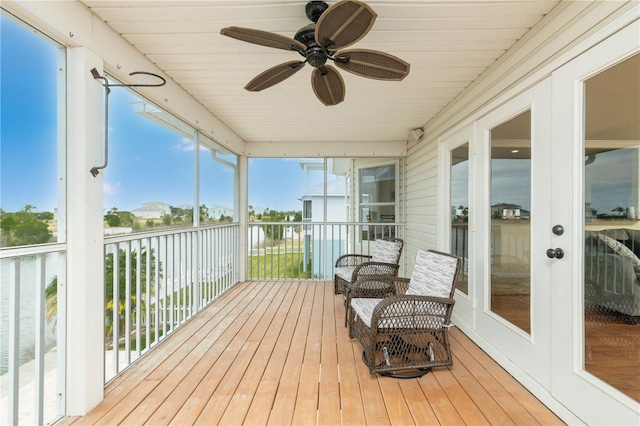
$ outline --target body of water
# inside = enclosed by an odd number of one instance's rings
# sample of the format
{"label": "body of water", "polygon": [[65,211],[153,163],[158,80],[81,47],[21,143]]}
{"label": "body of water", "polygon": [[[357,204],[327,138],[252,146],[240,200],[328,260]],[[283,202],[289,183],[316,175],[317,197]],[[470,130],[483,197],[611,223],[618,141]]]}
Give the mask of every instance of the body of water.
{"label": "body of water", "polygon": [[[19,360],[20,366],[34,359],[35,353],[35,342],[37,333],[36,326],[36,256],[22,257],[20,264],[20,280],[19,284],[20,294],[20,309]],[[9,332],[9,304],[10,286],[15,285],[10,280],[10,266],[13,259],[0,259],[0,376],[8,372]],[[46,254],[45,273],[47,286],[57,274],[58,259],[60,255],[56,253]],[[48,323],[45,319],[44,337],[45,341],[45,352],[55,347],[57,340],[55,322]]]}

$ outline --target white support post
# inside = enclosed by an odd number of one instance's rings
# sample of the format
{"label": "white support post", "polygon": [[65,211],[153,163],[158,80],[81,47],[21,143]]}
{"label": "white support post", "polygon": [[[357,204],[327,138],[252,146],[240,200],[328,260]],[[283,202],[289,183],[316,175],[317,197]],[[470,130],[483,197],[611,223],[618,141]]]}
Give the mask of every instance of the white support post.
{"label": "white support post", "polygon": [[240,282],[246,281],[247,275],[247,260],[248,256],[247,239],[248,215],[248,157],[245,155],[238,155],[238,161],[237,180],[236,185],[238,198],[237,209],[239,221],[238,248],[238,278]]}
{"label": "white support post", "polygon": [[66,414],[70,416],[83,415],[87,413],[103,399],[104,379],[104,272],[103,213],[103,173],[94,178],[90,172],[90,168],[103,164],[103,127],[104,89],[101,82],[92,77],[90,70],[95,67],[102,73],[103,62],[101,58],[85,48],[69,48],[68,52],[67,131],[67,252],[67,403]]}

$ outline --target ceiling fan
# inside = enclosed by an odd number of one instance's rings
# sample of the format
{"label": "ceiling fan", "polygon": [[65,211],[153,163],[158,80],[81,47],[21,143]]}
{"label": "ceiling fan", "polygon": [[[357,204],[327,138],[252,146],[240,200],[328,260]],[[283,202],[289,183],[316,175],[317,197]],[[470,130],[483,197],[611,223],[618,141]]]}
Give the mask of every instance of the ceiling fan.
{"label": "ceiling fan", "polygon": [[325,1],[310,1],[306,6],[306,14],[312,23],[300,29],[293,38],[266,31],[232,26],[221,29],[221,34],[239,40],[269,47],[298,52],[305,59],[301,61],[290,61],[275,66],[259,74],[244,87],[249,91],[260,91],[283,81],[299,71],[308,63],[314,67],[311,83],[317,98],[326,106],[337,105],[345,99],[345,83],[335,67],[325,64],[330,59],[338,68],[363,77],[381,80],[401,80],[408,75],[410,66],[407,62],[387,53],[365,49],[340,50],[359,41],[370,31],[377,16],[371,7],[361,1],[351,0],[342,0],[329,7]]}

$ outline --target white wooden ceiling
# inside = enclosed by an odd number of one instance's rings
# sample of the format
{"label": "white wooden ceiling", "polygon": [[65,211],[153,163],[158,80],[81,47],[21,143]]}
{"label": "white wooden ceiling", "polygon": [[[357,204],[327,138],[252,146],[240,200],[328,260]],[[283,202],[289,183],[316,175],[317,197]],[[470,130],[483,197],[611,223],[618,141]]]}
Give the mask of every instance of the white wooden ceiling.
{"label": "white wooden ceiling", "polygon": [[257,74],[277,64],[302,58],[296,53],[254,45],[220,35],[220,28],[233,25],[269,31],[292,37],[298,29],[310,23],[305,14],[306,1],[284,0],[257,0],[145,1],[83,0],[84,4],[247,142],[333,142],[404,141],[412,129],[423,126],[458,95],[552,9],[559,1],[371,0],[366,2],[377,12],[378,18],[367,36],[351,47],[379,50],[398,56],[411,64],[410,75],[401,82],[388,82],[366,79],[340,70],[346,86],[345,102],[327,108],[316,99],[310,84],[312,67],[308,66],[287,80],[261,92],[248,92],[242,88]]}

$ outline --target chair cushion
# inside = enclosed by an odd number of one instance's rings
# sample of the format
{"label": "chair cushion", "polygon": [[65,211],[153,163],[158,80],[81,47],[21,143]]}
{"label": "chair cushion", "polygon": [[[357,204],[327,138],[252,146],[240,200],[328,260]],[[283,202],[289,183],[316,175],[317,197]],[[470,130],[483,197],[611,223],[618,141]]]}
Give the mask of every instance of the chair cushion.
{"label": "chair cushion", "polygon": [[356,298],[351,300],[351,306],[356,316],[360,318],[365,323],[367,327],[371,328],[371,320],[373,312],[378,303],[382,302],[382,299],[372,298]]}
{"label": "chair cushion", "polygon": [[381,262],[388,263],[397,264],[400,256],[401,246],[400,242],[381,240],[376,240],[374,250],[372,254],[372,261],[377,262]]}
{"label": "chair cushion", "polygon": [[635,255],[633,251],[620,242],[608,236],[601,234],[597,234],[597,237],[606,244],[612,250],[619,255],[626,257],[631,260],[635,268],[640,268],[640,259]]}
{"label": "chair cushion", "polygon": [[354,266],[345,266],[343,267],[335,267],[334,270],[334,274],[336,275],[345,281],[350,282],[352,278],[353,272],[356,267]]}
{"label": "chair cushion", "polygon": [[457,258],[423,250],[418,250],[415,262],[414,267],[406,294],[411,295],[420,295],[447,298],[451,296],[457,265]]}

